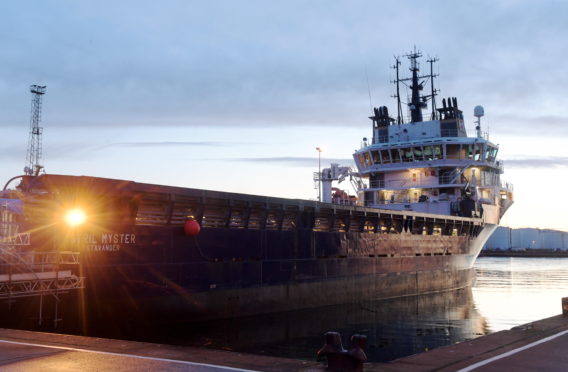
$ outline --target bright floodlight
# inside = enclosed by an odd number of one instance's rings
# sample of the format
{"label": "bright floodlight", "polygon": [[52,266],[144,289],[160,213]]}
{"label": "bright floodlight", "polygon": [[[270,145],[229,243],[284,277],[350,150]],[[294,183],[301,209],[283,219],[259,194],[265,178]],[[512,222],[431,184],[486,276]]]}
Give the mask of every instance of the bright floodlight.
{"label": "bright floodlight", "polygon": [[65,216],[65,220],[67,224],[71,227],[75,227],[81,225],[85,222],[87,217],[84,211],[80,209],[77,208],[69,210]]}

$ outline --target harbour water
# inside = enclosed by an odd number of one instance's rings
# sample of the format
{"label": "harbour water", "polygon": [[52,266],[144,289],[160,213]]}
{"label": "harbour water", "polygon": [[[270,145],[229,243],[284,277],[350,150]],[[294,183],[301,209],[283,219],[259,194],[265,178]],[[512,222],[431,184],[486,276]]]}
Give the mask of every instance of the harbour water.
{"label": "harbour water", "polygon": [[568,297],[568,258],[540,258],[500,257],[496,258],[488,257],[479,257],[476,264],[477,282],[473,289],[474,306],[485,319],[490,332],[495,332],[561,313],[561,297]]}
{"label": "harbour water", "polygon": [[223,321],[171,329],[165,327],[159,336],[161,342],[176,344],[211,347],[251,353],[307,359],[313,359],[318,348],[322,346],[324,332],[329,331],[340,331],[344,339],[344,347],[348,346],[348,337],[356,332],[368,336],[367,355],[371,361],[386,361],[473,338],[561,313],[561,298],[568,295],[568,258],[502,258],[480,257],[476,263],[477,279],[475,286],[471,289],[440,294],[350,305],[336,306],[236,320]]}

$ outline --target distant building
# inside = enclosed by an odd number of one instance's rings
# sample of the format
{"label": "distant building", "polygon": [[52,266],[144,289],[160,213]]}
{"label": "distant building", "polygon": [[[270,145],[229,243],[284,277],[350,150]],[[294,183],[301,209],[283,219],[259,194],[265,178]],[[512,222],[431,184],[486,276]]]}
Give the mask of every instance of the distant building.
{"label": "distant building", "polygon": [[496,250],[496,249],[505,250],[547,249],[558,250],[568,250],[568,232],[546,229],[527,228],[515,229],[500,226],[488,240],[483,249]]}

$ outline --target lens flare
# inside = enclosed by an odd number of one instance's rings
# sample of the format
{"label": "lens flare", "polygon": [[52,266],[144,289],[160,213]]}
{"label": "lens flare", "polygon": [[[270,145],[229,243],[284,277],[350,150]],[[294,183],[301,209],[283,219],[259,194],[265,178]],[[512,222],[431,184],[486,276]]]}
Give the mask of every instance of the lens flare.
{"label": "lens flare", "polygon": [[65,220],[67,224],[71,227],[75,227],[81,225],[86,221],[87,217],[84,211],[80,209],[76,208],[77,209],[72,209],[67,212],[65,216]]}

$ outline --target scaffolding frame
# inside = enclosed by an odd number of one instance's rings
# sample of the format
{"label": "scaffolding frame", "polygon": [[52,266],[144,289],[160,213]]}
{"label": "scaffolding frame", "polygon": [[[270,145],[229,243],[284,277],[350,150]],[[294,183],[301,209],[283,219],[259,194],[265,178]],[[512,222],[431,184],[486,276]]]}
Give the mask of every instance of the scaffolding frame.
{"label": "scaffolding frame", "polygon": [[39,297],[38,316],[38,326],[43,325],[44,317],[43,313],[44,307],[43,296],[52,296],[55,300],[54,317],[53,321],[55,329],[59,321],[58,310],[61,295],[73,290],[85,288],[85,278],[76,274],[79,264],[79,252],[67,251],[35,251],[30,249],[31,243],[31,237],[29,233],[20,233],[18,224],[15,217],[8,209],[8,202],[0,203],[0,300],[7,300],[9,307],[17,298]]}

